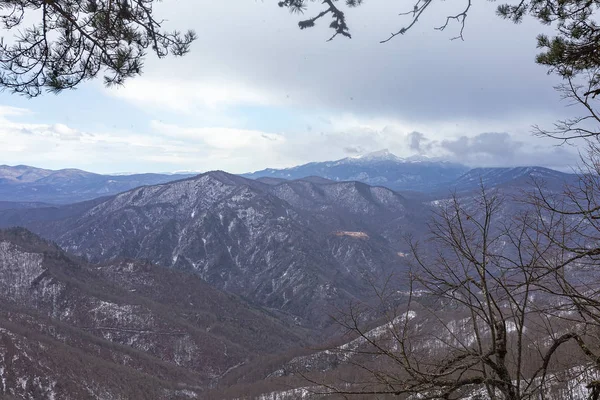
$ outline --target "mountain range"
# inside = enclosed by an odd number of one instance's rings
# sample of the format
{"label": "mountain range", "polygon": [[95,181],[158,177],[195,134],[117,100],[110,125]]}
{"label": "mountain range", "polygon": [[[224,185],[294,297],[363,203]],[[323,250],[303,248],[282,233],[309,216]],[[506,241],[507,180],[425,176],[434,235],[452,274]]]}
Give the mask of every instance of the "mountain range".
{"label": "mountain range", "polygon": [[[361,157],[306,165],[284,170],[267,170],[241,177],[218,170],[194,176],[161,175],[105,176],[74,170],[50,171],[25,166],[0,168],[0,229],[0,268],[0,397],[53,399],[198,398],[223,399],[228,387],[236,387],[231,398],[252,392],[260,399],[297,399],[299,382],[289,380],[288,371],[321,371],[335,368],[345,361],[326,351],[310,350],[332,339],[347,347],[354,339],[336,339],[343,332],[331,317],[352,303],[377,304],[374,288],[391,284],[395,294],[404,293],[406,282],[389,276],[401,277],[410,269],[407,238],[424,239],[432,213],[454,192],[468,202],[481,185],[508,194],[519,193],[535,180],[545,181],[547,190],[558,191],[564,183],[576,183],[577,176],[539,167],[493,168],[470,168],[437,160],[401,159],[385,151]],[[499,219],[514,213],[516,206],[509,201],[499,212]],[[290,390],[278,391],[264,379],[292,385]],[[377,306],[365,322],[378,320]]]}
{"label": "mountain range", "polygon": [[[358,158],[341,160],[337,162],[307,164],[322,174],[293,179],[284,179],[276,175],[292,175],[289,169],[254,179],[216,171],[166,183],[139,187],[119,194],[73,204],[46,206],[42,203],[6,203],[0,210],[0,227],[23,226],[55,242],[65,250],[93,262],[106,262],[122,258],[145,259],[167,268],[192,272],[217,289],[232,292],[303,326],[326,327],[330,321],[325,308],[355,300],[364,300],[369,296],[373,279],[404,271],[408,268],[402,256],[407,250],[406,235],[422,235],[437,199],[446,198],[452,190],[467,196],[482,184],[507,190],[521,190],[531,179],[542,178],[556,186],[576,176],[538,167],[472,169],[449,181],[467,167],[430,160],[404,160],[384,151]],[[384,186],[372,186],[363,182],[343,180],[345,170],[370,172],[369,178],[397,176],[387,182],[426,182],[430,173],[445,183],[428,184],[431,189],[426,195],[404,195]],[[35,183],[55,175],[36,168],[26,173],[21,167],[21,175],[13,174],[12,181]],[[401,168],[425,171],[417,178],[400,175]],[[48,181],[63,182],[62,173]],[[301,175],[306,165],[292,170]]]}
{"label": "mountain range", "polygon": [[532,179],[542,179],[550,183],[557,182],[561,184],[566,181],[572,182],[577,176],[545,168],[533,166],[528,167],[472,168],[459,164],[437,159],[420,156],[405,158],[397,157],[386,149],[361,156],[344,158],[336,161],[314,162],[290,168],[280,169],[266,169],[246,174],[242,176],[268,183],[279,183],[283,180],[305,179],[338,181],[357,181],[376,186],[383,186],[396,191],[412,191],[426,193],[433,193],[437,196],[453,191],[467,191],[475,189],[482,183],[489,188],[505,184],[530,184]]}
{"label": "mountain range", "polygon": [[[464,165],[426,157],[399,158],[386,150],[382,150],[357,157],[350,157],[335,161],[315,162],[284,169],[267,169],[251,173],[242,174],[241,176],[269,184],[278,184],[285,180],[295,180],[300,179],[317,183],[355,181],[374,186],[382,186],[397,191],[409,191],[439,194],[453,190],[466,191],[474,189],[483,180],[486,185],[493,187],[505,183],[510,185],[517,180],[528,183],[531,177],[543,178],[548,181],[562,182],[566,180],[571,180],[576,176],[540,167],[488,168],[470,168]],[[53,204],[66,204],[95,199],[102,196],[109,196],[142,186],[160,184],[196,176],[192,173],[170,174],[157,174],[103,175],[75,169],[51,170],[21,165],[17,166],[1,165],[0,170],[0,209],[19,208],[30,208]]]}
{"label": "mountain range", "polygon": [[314,162],[286,169],[267,169],[242,175],[251,179],[264,178],[275,178],[292,180],[312,176],[316,176],[336,181],[358,181],[372,185],[385,186],[394,190],[424,190],[437,187],[441,184],[447,183],[457,178],[469,170],[466,166],[449,162],[419,157],[408,158],[404,159],[394,155],[387,150],[383,150],[361,156],[344,158],[336,161],[320,162]]}
{"label": "mountain range", "polygon": [[193,272],[214,287],[232,292],[284,315],[299,324],[307,326],[324,326],[331,322],[325,310],[332,305],[345,303],[354,299],[365,299],[370,293],[371,279],[406,270],[406,265],[399,253],[406,251],[405,234],[423,229],[427,206],[408,199],[386,188],[369,186],[358,182],[317,183],[300,180],[271,185],[218,171],[166,184],[142,187],[109,198],[58,207],[9,210],[0,211],[0,226],[24,226],[55,242],[65,250],[94,262],[112,261],[121,258],[147,259],[168,268]]}
{"label": "mountain range", "polygon": [[122,175],[102,175],[76,169],[49,170],[22,165],[14,166],[0,165],[0,201],[9,202],[34,202],[64,204],[93,199],[99,197],[119,193],[139,186],[163,183],[188,177],[193,175],[142,174]]}

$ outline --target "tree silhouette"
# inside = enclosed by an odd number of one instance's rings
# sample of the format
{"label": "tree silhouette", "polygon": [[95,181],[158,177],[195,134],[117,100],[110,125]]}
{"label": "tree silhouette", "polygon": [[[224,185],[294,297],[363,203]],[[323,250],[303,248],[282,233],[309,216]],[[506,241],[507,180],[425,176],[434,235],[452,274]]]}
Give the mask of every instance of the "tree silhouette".
{"label": "tree silhouette", "polygon": [[589,304],[595,297],[587,291],[591,286],[577,286],[576,294],[564,290],[565,284],[574,289],[576,280],[562,276],[557,287],[556,276],[548,272],[553,268],[561,269],[556,243],[548,239],[547,227],[539,226],[539,206],[514,213],[514,218],[506,218],[506,202],[499,193],[483,189],[472,198],[454,196],[439,207],[430,226],[432,232],[426,241],[412,243],[414,267],[410,274],[406,301],[398,303],[397,296],[384,290],[378,291],[379,303],[374,307],[386,310],[382,325],[369,329],[364,316],[373,311],[369,304],[354,304],[338,318],[338,322],[356,337],[354,341],[332,350],[362,373],[359,377],[325,380],[304,375],[314,387],[313,392],[324,395],[360,396],[371,395],[405,396],[401,398],[438,399],[482,398],[512,400],[562,398],[570,390],[569,381],[584,380],[592,395],[599,391],[596,376],[598,366],[597,343],[598,319],[583,316],[584,311],[597,316],[597,300]]}
{"label": "tree silhouette", "polygon": [[153,13],[154,0],[2,0],[0,4],[0,24],[6,31],[17,30],[27,18],[36,18],[37,22],[33,26],[18,30],[13,41],[0,41],[0,88],[31,97],[41,94],[44,90],[56,93],[73,88],[82,81],[93,78],[102,72],[105,85],[121,84],[128,78],[140,74],[147,49],[162,58],[169,54],[180,56],[187,53],[196,36],[192,30],[182,33],[178,31],[168,32],[161,30],[161,21],[156,19]]}

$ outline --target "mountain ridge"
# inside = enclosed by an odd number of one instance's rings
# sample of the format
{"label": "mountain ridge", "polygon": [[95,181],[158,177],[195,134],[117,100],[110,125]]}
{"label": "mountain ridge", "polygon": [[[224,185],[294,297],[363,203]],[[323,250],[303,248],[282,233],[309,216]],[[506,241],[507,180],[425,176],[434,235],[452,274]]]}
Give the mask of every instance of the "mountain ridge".
{"label": "mountain ridge", "polygon": [[444,191],[463,190],[475,190],[478,186],[469,181],[476,180],[492,187],[508,184],[513,180],[523,179],[523,175],[532,178],[547,178],[571,183],[576,179],[576,175],[554,170],[550,168],[535,166],[497,167],[470,167],[438,158],[430,158],[425,156],[399,157],[385,149],[376,152],[333,161],[313,162],[283,169],[269,168],[241,175],[245,177],[272,184],[278,184],[284,180],[304,180],[311,176],[335,182],[358,181],[374,186],[382,186],[400,192],[418,192],[439,194]]}
{"label": "mountain ridge", "polygon": [[382,150],[377,152],[355,157],[347,157],[336,161],[313,162],[293,167],[282,169],[269,168],[251,173],[242,174],[242,176],[253,179],[264,178],[281,178],[290,180],[299,179],[309,176],[316,176],[335,181],[358,181],[372,185],[382,185],[394,190],[416,190],[433,186],[452,180],[469,170],[466,166],[436,159],[410,158],[399,158],[387,150]]}
{"label": "mountain ridge", "polygon": [[[285,180],[301,180],[321,183],[351,181],[358,181],[374,186],[382,186],[396,191],[413,192],[439,192],[443,190],[452,190],[465,185],[469,177],[480,175],[493,186],[499,184],[490,178],[495,174],[496,180],[505,183],[509,180],[501,177],[507,170],[526,169],[542,169],[546,171],[538,174],[568,180],[570,175],[541,167],[502,167],[472,168],[437,158],[430,158],[425,156],[399,157],[386,150],[333,161],[314,162],[283,169],[269,169],[238,175],[262,183],[273,185],[281,183]],[[141,186],[149,186],[191,178],[204,174],[156,174],[148,173],[121,175],[103,175],[72,168],[57,170],[51,170],[23,165],[13,166],[1,165],[0,170],[0,200],[5,210],[10,202],[17,208],[39,206],[46,204],[63,204],[74,203],[119,193]],[[218,171],[209,171],[215,175]]]}
{"label": "mountain ridge", "polygon": [[12,166],[0,165],[0,201],[13,202],[35,202],[61,204],[89,200],[99,197],[114,194],[144,185],[163,183],[193,176],[194,175],[171,175],[146,173],[142,174],[122,175],[104,175],[71,168],[52,170],[22,165]]}
{"label": "mountain ridge", "polygon": [[[403,269],[404,261],[397,255],[403,233],[419,225],[423,207],[386,188],[370,186],[359,182],[319,183],[300,181],[270,185],[220,171],[216,171],[169,183],[137,188],[102,200],[47,209],[31,209],[0,211],[0,226],[23,225],[56,242],[66,250],[93,261],[108,261],[120,257],[145,258],[165,267],[192,271],[215,287],[237,293],[267,308],[291,315],[309,325],[316,322],[316,310],[333,300],[343,302],[364,296],[369,289],[364,281],[368,275],[384,276],[386,270]],[[364,232],[370,239],[362,242],[336,232]],[[331,323],[326,315],[318,315],[319,324]]]}

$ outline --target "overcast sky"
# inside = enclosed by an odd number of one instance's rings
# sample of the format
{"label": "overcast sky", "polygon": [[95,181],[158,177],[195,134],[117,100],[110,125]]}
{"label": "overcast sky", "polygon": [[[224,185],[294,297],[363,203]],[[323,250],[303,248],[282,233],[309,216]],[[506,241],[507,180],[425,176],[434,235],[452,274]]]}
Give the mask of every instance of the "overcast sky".
{"label": "overcast sky", "polygon": [[[236,173],[271,167],[286,167],[313,161],[332,160],[386,148],[399,156],[424,155],[444,158],[476,166],[542,165],[566,170],[577,162],[577,148],[531,136],[531,125],[547,126],[570,111],[552,88],[558,81],[535,63],[535,37],[543,28],[532,20],[516,26],[495,16],[495,3],[475,1],[462,41],[449,41],[458,32],[454,26],[443,32],[433,30],[459,2],[442,2],[409,33],[383,45],[378,42],[403,25],[399,1],[367,0],[362,7],[347,12],[353,39],[339,38],[327,43],[329,21],[323,21],[315,28],[301,32],[296,25],[299,17],[279,8],[276,0],[166,0],[156,6],[156,16],[167,19],[166,28],[195,29],[199,37],[186,57],[159,60],[149,55],[143,75],[128,81],[122,88],[105,89],[99,80],[84,84],[77,90],[28,100],[8,93],[0,94],[0,164],[25,164],[54,169],[72,167],[103,173],[118,172],[150,172],[221,169]],[[318,12],[321,3],[317,1],[307,12]]]}

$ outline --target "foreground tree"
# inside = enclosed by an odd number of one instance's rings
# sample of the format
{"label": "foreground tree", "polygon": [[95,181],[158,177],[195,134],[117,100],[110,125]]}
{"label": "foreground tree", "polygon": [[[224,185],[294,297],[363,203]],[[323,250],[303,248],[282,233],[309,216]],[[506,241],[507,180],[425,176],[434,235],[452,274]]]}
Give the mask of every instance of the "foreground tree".
{"label": "foreground tree", "polygon": [[589,320],[584,325],[572,326],[576,317],[574,302],[556,301],[565,299],[555,296],[556,278],[547,272],[555,266],[562,253],[537,224],[537,214],[530,211],[516,211],[496,193],[483,190],[473,198],[460,198],[456,196],[440,207],[431,226],[431,236],[425,243],[412,243],[415,266],[410,276],[410,289],[399,306],[397,296],[380,292],[380,305],[386,310],[384,323],[376,328],[368,328],[362,315],[374,312],[368,305],[353,306],[338,321],[357,337],[354,341],[337,349],[341,359],[347,360],[363,373],[350,379],[325,383],[321,380],[308,378],[322,393],[349,396],[381,395],[410,397],[417,395],[419,399],[445,399],[476,398],[519,400],[551,398],[566,399],[582,383],[594,385],[598,361],[593,344],[600,327],[598,319]]}
{"label": "foreground tree", "polygon": [[31,27],[20,29],[13,40],[0,42],[0,88],[32,97],[40,94],[45,90],[55,93],[73,88],[81,82],[103,74],[105,85],[121,84],[128,78],[140,74],[147,49],[162,58],[169,54],[180,56],[187,53],[196,36],[192,30],[182,33],[178,31],[166,32],[161,29],[161,22],[153,15],[153,0],[1,0],[0,5],[0,23],[6,31],[18,30],[27,18],[37,18],[37,23]]}
{"label": "foreground tree", "polygon": [[[357,366],[367,372],[369,389],[376,393],[401,394],[420,394],[421,398],[459,398],[464,391],[479,393],[486,398],[546,398],[561,378],[569,384],[578,381],[589,389],[589,399],[600,399],[600,280],[597,273],[600,260],[600,115],[597,102],[600,91],[600,26],[597,22],[598,1],[562,0],[532,0],[501,4],[497,9],[498,15],[517,24],[528,16],[554,28],[554,35],[539,35],[536,42],[541,50],[535,61],[564,80],[557,89],[580,115],[558,121],[552,129],[536,126],[535,134],[587,146],[579,183],[554,193],[539,182],[525,203],[531,213],[511,223],[510,229],[485,230],[487,222],[495,220],[489,212],[483,212],[483,220],[454,198],[452,207],[444,209],[433,226],[437,257],[428,258],[415,252],[419,267],[412,278],[413,291],[409,303],[430,316],[412,324],[399,316],[413,309],[394,311],[388,318],[386,335],[374,335],[361,324],[360,314],[354,308],[345,319],[345,326],[370,345],[363,351],[386,364],[358,362]],[[300,29],[310,28],[329,14],[332,18],[333,39],[339,35],[350,37],[350,28],[338,1],[323,1],[323,11],[300,22]],[[433,12],[436,3],[430,0],[417,0],[405,14],[407,23],[382,41],[386,41],[409,32],[425,12]],[[461,38],[472,3],[468,0],[454,14],[443,18],[437,29],[444,30],[456,22],[458,33],[452,39]],[[303,11],[311,1],[305,0],[280,1],[280,6]],[[361,392],[355,387],[328,386],[329,391],[345,393]],[[448,319],[449,305],[455,305],[467,315]],[[422,338],[428,343],[438,342],[439,346],[424,352]],[[433,301],[433,306],[424,306],[422,292]],[[346,7],[359,7],[362,2],[348,0]]]}
{"label": "foreground tree", "polygon": [[[583,160],[583,166],[577,184],[568,186],[561,192],[553,192],[546,190],[544,182],[536,182],[535,191],[528,196],[528,205],[536,212],[536,217],[528,221],[528,228],[539,233],[554,250],[551,254],[542,254],[539,273],[545,278],[537,283],[538,290],[551,297],[558,306],[552,316],[566,325],[577,344],[578,349],[586,358],[586,365],[595,370],[597,378],[600,373],[600,277],[598,270],[600,259],[600,150],[594,142],[588,139],[588,154]],[[600,399],[600,379],[591,379],[587,383],[591,399],[596,400]]]}
{"label": "foreground tree", "polygon": [[[31,27],[19,30],[13,40],[0,42],[0,87],[29,96],[37,96],[45,90],[56,92],[74,87],[82,81],[93,78],[102,73],[106,84],[121,84],[127,79],[140,73],[147,49],[161,58],[168,54],[181,55],[186,54],[196,36],[194,32],[166,32],[161,29],[161,21],[153,15],[154,0],[1,0],[0,5],[0,22],[5,30],[11,32],[20,29],[26,17],[37,18],[37,23]],[[564,77],[592,70],[600,65],[596,49],[600,36],[600,30],[593,17],[600,3],[596,1],[570,0],[529,0],[502,4],[496,9],[499,15],[516,23],[529,15],[544,24],[554,24],[556,34],[550,37],[542,35],[538,36],[538,46],[544,50],[536,60]],[[300,29],[313,27],[324,18],[331,17],[330,27],[334,32],[330,40],[340,35],[350,38],[351,32],[343,7],[357,7],[363,4],[363,0],[323,0],[321,10],[299,22]],[[401,16],[408,18],[406,23],[381,41],[386,42],[409,31],[424,13],[433,12],[437,3],[431,0],[417,0],[408,10],[399,10]],[[442,17],[436,29],[444,30],[456,23],[457,32],[453,39],[462,38],[473,0],[465,0],[452,15]],[[314,0],[280,0],[277,4],[294,12],[303,13]],[[585,95],[596,96],[600,91],[595,72],[589,80]]]}
{"label": "foreground tree", "polygon": [[[586,107],[590,114],[578,119],[565,121],[557,126],[556,134],[584,136],[591,135],[585,122],[599,122],[598,113],[592,110],[591,102],[600,92],[600,77],[598,73],[600,66],[600,54],[598,50],[600,41],[600,25],[596,22],[600,1],[596,0],[518,0],[501,4],[497,8],[497,15],[518,24],[526,17],[530,17],[554,28],[554,35],[549,36],[541,33],[537,38],[537,45],[543,51],[536,57],[536,62],[549,68],[549,72],[555,73],[568,81],[561,89],[568,98]],[[351,32],[343,7],[350,8],[358,7],[363,4],[363,0],[345,0],[341,6],[338,0],[319,1],[322,5],[321,11],[298,22],[301,29],[313,27],[323,18],[331,17],[330,27],[334,32],[329,41],[338,36],[351,37]],[[396,10],[406,22],[388,36],[383,38],[381,42],[385,43],[398,36],[406,34],[416,25],[424,14],[435,12],[437,2],[430,0],[416,0],[411,7]],[[470,10],[473,5],[472,0],[464,0],[451,15],[441,16],[439,25],[434,28],[443,31],[452,26],[456,27],[456,33],[451,36],[452,39],[464,39],[464,32]],[[278,3],[280,7],[284,7],[295,13],[304,13],[315,0],[283,0]],[[577,81],[576,77],[583,77],[582,81]]]}

